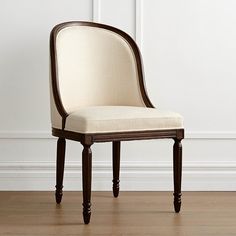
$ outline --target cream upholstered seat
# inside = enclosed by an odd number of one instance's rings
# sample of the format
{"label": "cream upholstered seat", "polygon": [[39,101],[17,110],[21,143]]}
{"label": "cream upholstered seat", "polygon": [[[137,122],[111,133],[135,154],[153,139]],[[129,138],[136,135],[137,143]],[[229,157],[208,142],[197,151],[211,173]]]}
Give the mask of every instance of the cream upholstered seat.
{"label": "cream upholstered seat", "polygon": [[93,107],[87,107],[79,109],[69,114],[66,121],[65,130],[77,132],[82,133],[92,133],[115,132],[136,131],[151,130],[172,129],[176,129],[183,128],[183,124],[182,117],[177,113],[166,111],[158,110],[160,109],[142,107],[126,106],[95,106]]}
{"label": "cream upholstered seat", "polygon": [[173,154],[174,158],[174,207],[176,212],[180,212],[181,200],[182,146],[180,141],[184,138],[183,119],[178,113],[156,109],[150,101],[145,88],[141,56],[138,47],[132,38],[124,32],[111,26],[88,22],[65,22],[54,27],[50,36],[50,67],[51,71],[50,86],[51,117],[52,125],[52,134],[58,138],[57,147],[57,163],[56,190],[55,194],[57,203],[61,203],[62,195],[66,139],[78,141],[83,145],[82,160],[83,206],[84,224],[90,223],[91,207],[92,152],[91,147],[94,142],[112,142],[113,184],[113,196],[118,198],[119,190],[120,151],[121,141],[170,138],[174,140]]}

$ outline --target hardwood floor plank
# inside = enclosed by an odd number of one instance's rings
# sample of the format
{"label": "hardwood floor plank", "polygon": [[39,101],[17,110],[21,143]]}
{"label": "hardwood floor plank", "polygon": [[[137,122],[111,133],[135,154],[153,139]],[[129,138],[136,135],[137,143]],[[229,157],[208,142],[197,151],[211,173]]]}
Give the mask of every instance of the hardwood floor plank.
{"label": "hardwood floor plank", "polygon": [[92,192],[92,198],[93,210],[90,225],[84,225],[82,215],[82,196],[81,192],[65,192],[62,204],[57,206],[54,199],[54,192],[0,192],[0,235],[45,235],[88,235],[103,236],[112,235],[117,236],[166,235],[185,236],[236,235],[236,206],[235,202],[236,196],[236,192],[184,192],[182,209],[179,214],[174,213],[172,192],[121,192],[119,198],[113,198],[112,192]]}

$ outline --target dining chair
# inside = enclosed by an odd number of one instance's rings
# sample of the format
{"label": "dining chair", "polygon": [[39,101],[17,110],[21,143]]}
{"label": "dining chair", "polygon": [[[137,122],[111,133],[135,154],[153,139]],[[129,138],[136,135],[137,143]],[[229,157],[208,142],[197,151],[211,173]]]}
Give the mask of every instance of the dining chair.
{"label": "dining chair", "polygon": [[[182,148],[181,141],[184,137],[183,118],[177,113],[154,108],[147,94],[145,87],[141,55],[135,41],[126,33],[114,27],[97,23],[76,21],[62,23],[53,28],[50,35],[50,95],[52,130],[52,135],[57,137],[56,186],[55,196],[57,204],[61,203],[62,195],[66,143],[66,139],[80,142],[83,146],[82,157],[83,216],[85,225],[90,222],[91,208],[91,198],[92,144],[96,142],[112,142],[113,178],[113,196],[118,198],[119,192],[120,153],[121,141],[155,139],[174,139],[173,154],[174,192],[174,210],[179,213],[181,205]],[[167,91],[167,96],[173,96]],[[145,155],[149,154],[147,149]]]}

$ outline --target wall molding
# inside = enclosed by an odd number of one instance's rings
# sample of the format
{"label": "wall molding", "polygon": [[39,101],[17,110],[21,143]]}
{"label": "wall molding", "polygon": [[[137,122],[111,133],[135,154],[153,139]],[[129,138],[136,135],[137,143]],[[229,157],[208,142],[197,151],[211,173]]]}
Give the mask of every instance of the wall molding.
{"label": "wall molding", "polygon": [[[52,136],[50,132],[46,131],[0,131],[0,139],[54,139],[56,138]],[[236,138],[236,132],[220,131],[190,131],[185,133],[185,139],[207,139],[212,140],[216,139],[225,140],[223,139],[235,140]]]}
{"label": "wall molding", "polygon": [[[0,165],[0,190],[16,191],[19,190],[54,190],[55,180],[55,162],[2,162]],[[236,176],[236,162],[185,162],[183,168],[183,191],[236,191],[236,186],[235,180]],[[121,162],[121,190],[130,190],[134,191],[138,190],[147,191],[173,191],[172,170],[172,162]],[[107,191],[111,190],[112,171],[111,162],[93,162],[93,190]],[[66,163],[65,172],[65,190],[81,190],[81,162],[70,162]]]}
{"label": "wall molding", "polygon": [[142,39],[143,33],[143,10],[142,12],[143,6],[143,1],[141,0],[136,0],[135,3],[135,17],[136,15],[135,24],[135,36],[136,42],[138,45],[141,52],[142,52],[142,45],[143,37]]}
{"label": "wall molding", "polygon": [[[141,0],[135,0],[135,39],[138,45],[139,45],[140,51],[142,51],[142,46],[143,24],[143,10],[142,12],[143,5],[143,1]],[[101,0],[93,0],[93,22],[101,22]]]}
{"label": "wall molding", "polygon": [[101,18],[100,9],[101,11],[101,4],[100,0],[93,0],[93,22],[100,22]]}
{"label": "wall molding", "polygon": [[186,139],[209,139],[209,140],[214,139],[218,139],[222,140],[224,139],[235,140],[236,138],[236,132],[222,131],[210,131],[212,132],[206,131],[192,131],[190,132],[186,132]]}
{"label": "wall molding", "polygon": [[50,132],[46,131],[0,131],[0,139],[53,139],[56,138],[52,136]]}

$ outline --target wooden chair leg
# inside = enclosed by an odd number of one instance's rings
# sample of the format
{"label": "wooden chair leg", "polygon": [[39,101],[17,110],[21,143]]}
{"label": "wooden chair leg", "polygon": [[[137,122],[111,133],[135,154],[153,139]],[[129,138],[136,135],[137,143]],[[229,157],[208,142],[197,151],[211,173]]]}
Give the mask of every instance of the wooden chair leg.
{"label": "wooden chair leg", "polygon": [[180,210],[181,206],[181,186],[182,168],[182,148],[181,139],[175,139],[175,141],[173,149],[173,161],[174,179],[174,205],[175,211],[177,214]]}
{"label": "wooden chair leg", "polygon": [[91,181],[92,163],[92,152],[90,148],[90,145],[87,145],[83,144],[84,148],[82,154],[82,163],[83,189],[83,213],[84,223],[87,224],[90,222],[91,210]]}
{"label": "wooden chair leg", "polygon": [[66,142],[64,138],[59,138],[57,142],[57,158],[56,175],[56,189],[55,194],[56,202],[59,204],[61,201],[63,193],[62,188],[63,190],[63,182],[64,170],[65,154]]}
{"label": "wooden chair leg", "polygon": [[120,164],[120,141],[115,141],[111,144],[113,144],[112,150],[113,154],[113,195],[114,197],[118,197],[119,193],[119,185],[120,179],[119,181]]}

